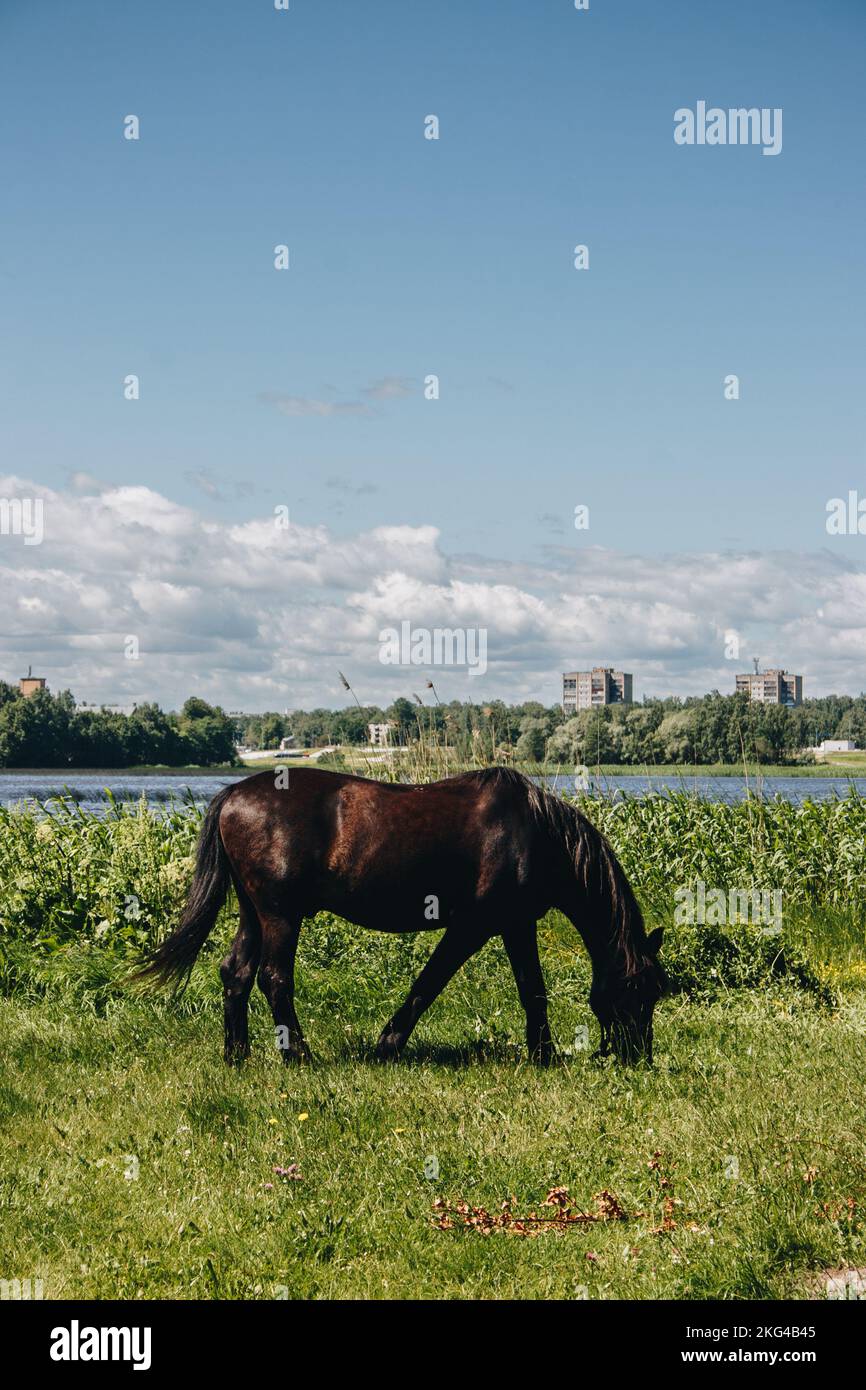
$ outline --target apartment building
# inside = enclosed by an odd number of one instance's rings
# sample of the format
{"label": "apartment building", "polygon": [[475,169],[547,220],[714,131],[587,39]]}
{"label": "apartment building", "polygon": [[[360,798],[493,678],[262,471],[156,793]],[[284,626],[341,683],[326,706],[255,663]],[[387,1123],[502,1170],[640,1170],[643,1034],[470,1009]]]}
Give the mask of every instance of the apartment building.
{"label": "apartment building", "polygon": [[606,705],[633,702],[633,677],[631,673],[616,671],[612,668],[596,667],[592,671],[564,673],[562,703],[564,713],[573,714],[578,711]]}
{"label": "apartment building", "polygon": [[792,707],[802,704],[803,677],[780,669],[772,668],[766,671],[741,674],[736,675],[736,692],[746,694],[750,700],[770,704],[778,704]]}

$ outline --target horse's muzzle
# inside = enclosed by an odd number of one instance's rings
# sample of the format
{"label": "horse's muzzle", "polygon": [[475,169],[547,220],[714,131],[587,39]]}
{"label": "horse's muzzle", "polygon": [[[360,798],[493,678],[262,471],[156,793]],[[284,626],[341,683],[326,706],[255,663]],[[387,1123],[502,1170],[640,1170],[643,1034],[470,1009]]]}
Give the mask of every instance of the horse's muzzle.
{"label": "horse's muzzle", "polygon": [[652,1030],[651,1025],[642,1035],[636,1027],[620,1024],[601,1025],[601,1036],[599,1048],[591,1056],[591,1060],[600,1060],[613,1055],[623,1065],[634,1065],[641,1062],[652,1065]]}

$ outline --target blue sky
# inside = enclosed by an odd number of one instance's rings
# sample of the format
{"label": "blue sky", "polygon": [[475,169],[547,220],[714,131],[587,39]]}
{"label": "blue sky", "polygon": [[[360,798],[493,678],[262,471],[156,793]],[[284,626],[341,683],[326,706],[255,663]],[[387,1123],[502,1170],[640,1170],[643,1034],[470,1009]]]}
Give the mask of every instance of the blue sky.
{"label": "blue sky", "polygon": [[[286,14],[266,2],[34,5],[0,2],[0,110],[7,209],[0,230],[2,471],[66,497],[143,487],[219,529],[257,521],[285,502],[296,525],[337,545],[384,528],[435,528],[445,570],[425,578],[442,588],[494,579],[543,598],[543,572],[556,575],[554,594],[584,591],[608,551],[631,557],[641,573],[659,556],[659,604],[673,597],[663,571],[671,556],[774,551],[820,563],[838,603],[861,602],[864,536],[827,537],[826,500],[866,484],[863,462],[863,61],[866,9],[854,0],[710,3],[592,0],[588,14],[564,0],[434,5],[293,0]],[[811,648],[779,639],[792,614],[761,606],[758,590],[732,614],[716,599],[682,608],[708,626],[703,644],[681,616],[685,644],[615,650],[620,621],[542,651],[544,636],[499,643],[483,693],[555,699],[558,671],[578,660],[644,661],[647,691],[707,687],[718,626],[737,625],[777,664],[805,663]],[[165,701],[184,697],[172,659],[111,675],[112,615],[88,623],[80,606],[46,626],[11,623],[2,645],[20,663],[27,651],[86,699],[158,688]],[[753,147],[677,147],[672,113],[696,104],[783,108],[783,152],[771,159]],[[284,650],[270,686],[249,688],[234,661],[195,675],[229,703],[340,703],[332,675],[296,668]],[[836,633],[813,667],[844,657],[832,684],[858,690],[866,620],[859,613],[840,649]],[[334,601],[335,583],[298,581],[251,606],[261,640],[261,605],[302,606],[307,615]],[[274,244],[290,245],[291,270],[273,270]],[[393,617],[426,621],[424,595]],[[123,116],[140,116],[141,140],[122,139]],[[140,375],[141,400],[123,400],[125,374]],[[590,505],[590,531],[573,530],[575,504]],[[573,269],[572,247],[590,246],[590,270]],[[426,374],[440,376],[440,400],[423,399]],[[740,376],[740,400],[723,399],[726,374]],[[423,139],[424,116],[440,118],[440,140]],[[141,627],[165,625],[138,597]],[[239,592],[227,585],[224,607],[231,628]],[[780,560],[776,583],[803,563]],[[37,566],[51,563],[50,527]]]}

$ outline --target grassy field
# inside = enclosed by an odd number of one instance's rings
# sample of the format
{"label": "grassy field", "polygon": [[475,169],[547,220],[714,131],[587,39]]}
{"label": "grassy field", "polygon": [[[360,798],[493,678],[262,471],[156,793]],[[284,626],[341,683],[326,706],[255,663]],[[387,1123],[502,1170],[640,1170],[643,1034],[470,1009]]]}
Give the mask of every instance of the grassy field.
{"label": "grassy field", "polygon": [[[237,1072],[223,1067],[216,960],[232,924],[227,913],[182,998],[138,997],[120,984],[141,949],[174,922],[188,879],[197,818],[181,811],[159,820],[144,809],[99,820],[74,809],[51,821],[9,812],[0,815],[0,1190],[3,1278],[42,1278],[45,1297],[297,1298],[790,1298],[820,1290],[824,1272],[866,1265],[866,947],[862,904],[866,803],[854,796],[838,807],[704,807],[682,796],[651,805],[587,806],[612,837],[652,921],[667,925],[665,953],[679,990],[657,1010],[656,1066],[627,1070],[589,1060],[597,1031],[586,1001],[589,968],[575,931],[555,914],[542,927],[542,951],[561,1062],[548,1072],[529,1067],[522,1053],[522,1015],[504,953],[494,941],[458,975],[416,1031],[402,1063],[385,1069],[371,1061],[371,1043],[433,944],[430,936],[379,937],[322,914],[305,928],[299,955],[298,1003],[315,1061],[300,1070],[281,1066],[264,1000],[253,994],[253,1058]],[[748,924],[717,930],[675,924],[671,891],[687,874],[710,883],[779,885],[785,893],[784,935],[779,941]],[[518,1216],[553,1217],[559,1200],[573,1215],[608,1219],[519,1223]]]}

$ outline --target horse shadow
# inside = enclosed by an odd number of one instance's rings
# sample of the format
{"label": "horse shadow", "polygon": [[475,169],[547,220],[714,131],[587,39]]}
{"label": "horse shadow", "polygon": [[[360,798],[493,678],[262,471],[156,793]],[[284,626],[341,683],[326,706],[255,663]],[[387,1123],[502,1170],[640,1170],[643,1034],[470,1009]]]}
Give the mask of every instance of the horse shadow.
{"label": "horse shadow", "polygon": [[[382,1070],[394,1065],[400,1069],[431,1065],[448,1070],[461,1071],[469,1066],[493,1063],[513,1067],[520,1064],[529,1065],[529,1060],[526,1047],[506,1040],[472,1039],[461,1043],[409,1042],[396,1063],[383,1063],[376,1057],[373,1042],[345,1042],[338,1051],[338,1060],[358,1063]],[[566,1058],[558,1056],[554,1064],[561,1064]]]}

